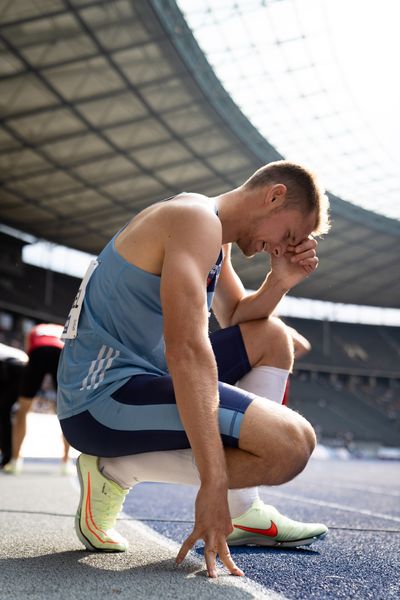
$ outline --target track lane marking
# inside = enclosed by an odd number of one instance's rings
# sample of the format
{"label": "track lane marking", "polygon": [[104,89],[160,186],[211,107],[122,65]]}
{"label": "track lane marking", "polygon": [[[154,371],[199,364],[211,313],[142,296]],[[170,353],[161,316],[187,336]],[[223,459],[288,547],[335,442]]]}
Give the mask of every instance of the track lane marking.
{"label": "track lane marking", "polygon": [[[324,487],[331,487],[337,489],[344,489],[371,493],[374,494],[378,494],[398,498],[400,498],[400,492],[394,491],[387,491],[384,489],[374,486],[360,486],[343,483],[332,483],[324,481]],[[319,488],[321,487],[321,483],[305,482],[300,482],[304,485]]]}
{"label": "track lane marking", "polygon": [[[217,580],[207,579],[213,585],[221,585],[228,584],[242,590],[256,600],[289,600],[287,597],[256,582],[248,577],[234,577],[230,576],[227,570],[222,567],[218,566],[219,577]],[[176,556],[180,548],[180,544],[158,532],[148,525],[133,519],[126,513],[122,511],[121,516],[132,529],[153,543]],[[188,558],[188,564],[193,563],[198,571],[186,576],[182,574],[182,580],[183,590],[182,600],[187,597],[187,587],[184,582],[187,578],[194,577],[199,571],[205,571],[206,567],[204,559],[198,556],[194,551],[190,551]],[[178,572],[180,567],[176,567]]]}
{"label": "track lane marking", "polygon": [[361,514],[377,518],[399,522],[400,522],[400,518],[392,515],[388,515],[365,509],[358,509],[348,506],[336,503],[313,499],[295,494],[290,494],[282,492],[277,492],[268,487],[268,496],[280,497],[305,503],[310,504],[327,507],[339,510]]}
{"label": "track lane marking", "polygon": [[[220,586],[223,585],[229,586],[226,591],[229,595],[229,587],[231,586],[243,591],[243,597],[249,597],[255,600],[289,600],[286,596],[274,590],[268,588],[248,577],[234,577],[230,576],[227,570],[222,567],[218,567],[219,576],[217,580],[213,580],[204,576],[208,584]],[[168,538],[142,522],[135,519],[126,512],[122,511],[118,520],[125,523],[142,538],[149,540],[149,556],[150,560],[149,565],[154,558],[154,553],[150,547],[151,542],[175,557],[180,549],[180,544]],[[191,550],[184,564],[190,565],[194,565],[196,571],[189,574],[179,573],[179,567],[177,567],[177,576],[182,577],[182,596],[177,596],[177,600],[185,600],[188,596],[187,579],[195,577],[197,573],[206,569],[204,558],[200,558],[195,552]],[[81,491],[77,475],[70,475],[69,480],[71,485],[77,492]],[[211,592],[203,597],[213,597]],[[130,552],[132,552],[133,544],[131,544]],[[173,557],[170,562],[173,563]]]}

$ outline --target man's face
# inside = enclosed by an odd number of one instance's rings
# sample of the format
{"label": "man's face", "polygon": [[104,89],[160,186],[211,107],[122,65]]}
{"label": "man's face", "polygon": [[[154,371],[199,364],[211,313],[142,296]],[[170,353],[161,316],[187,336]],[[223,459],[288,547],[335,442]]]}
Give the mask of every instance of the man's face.
{"label": "man's face", "polygon": [[237,241],[237,244],[245,256],[250,257],[260,252],[265,252],[278,257],[283,255],[287,250],[288,246],[295,246],[310,235],[314,228],[316,219],[314,212],[307,216],[295,209],[288,208],[274,211],[264,218],[255,220],[251,225],[248,235],[241,238]]}

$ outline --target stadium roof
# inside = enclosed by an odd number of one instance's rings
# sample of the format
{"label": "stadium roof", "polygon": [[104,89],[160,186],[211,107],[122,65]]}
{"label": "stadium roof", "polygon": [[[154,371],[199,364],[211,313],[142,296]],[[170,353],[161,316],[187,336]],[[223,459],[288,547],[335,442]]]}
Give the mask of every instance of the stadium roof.
{"label": "stadium roof", "polygon": [[[96,254],[117,229],[145,206],[183,190],[214,195],[238,185],[258,167],[281,156],[247,120],[218,81],[174,2],[170,0],[133,1],[125,0],[44,0],[39,3],[14,2],[2,3],[0,10],[0,39],[2,59],[0,65],[0,221],[41,238]],[[400,307],[400,223],[357,207],[332,195],[333,230],[320,244],[320,266],[317,273],[294,289],[292,294],[304,297],[387,307]],[[265,255],[249,261],[235,253],[235,264],[247,288],[255,288],[265,276]]]}
{"label": "stadium roof", "polygon": [[342,198],[369,210],[400,220],[400,176],[398,147],[400,121],[397,117],[399,100],[395,79],[391,74],[397,71],[400,51],[400,39],[397,34],[400,6],[397,0],[348,0],[344,2],[331,0],[178,0],[178,5],[217,76],[232,98],[262,135],[288,159],[303,163],[316,172],[324,185]]}

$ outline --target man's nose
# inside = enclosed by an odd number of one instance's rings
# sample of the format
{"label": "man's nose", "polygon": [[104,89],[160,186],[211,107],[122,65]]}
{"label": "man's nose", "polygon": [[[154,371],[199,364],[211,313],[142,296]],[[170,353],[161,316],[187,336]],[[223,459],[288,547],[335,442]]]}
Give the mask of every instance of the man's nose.
{"label": "man's nose", "polygon": [[283,251],[281,245],[276,245],[273,250],[273,255],[277,257],[281,257],[283,255]]}

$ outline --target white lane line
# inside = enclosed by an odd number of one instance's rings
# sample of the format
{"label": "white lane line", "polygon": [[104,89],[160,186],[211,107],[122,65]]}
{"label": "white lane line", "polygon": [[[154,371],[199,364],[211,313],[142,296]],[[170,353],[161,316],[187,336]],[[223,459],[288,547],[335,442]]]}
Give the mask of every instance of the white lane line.
{"label": "white lane line", "polygon": [[[287,597],[273,590],[269,589],[254,581],[247,578],[237,577],[226,577],[222,576],[215,580],[208,579],[210,584],[234,586],[242,591],[244,597],[248,595],[256,600],[289,600]],[[168,538],[141,522],[135,521],[126,513],[121,513],[122,519],[128,519],[125,521],[136,533],[136,535],[149,541],[149,546],[154,543],[158,547],[162,548],[175,557],[180,549],[180,544]],[[190,552],[185,560],[194,565],[197,570],[189,575],[182,574],[182,599],[187,598],[188,591],[187,586],[186,579],[196,576],[197,572],[205,570],[205,561],[193,552]],[[228,571],[219,569],[221,575],[227,575]],[[179,569],[177,567],[177,576],[180,576]]]}
{"label": "white lane line", "polygon": [[312,499],[307,497],[275,491],[268,487],[267,495],[270,496],[280,497],[301,502],[335,509],[374,517],[397,522],[400,522],[400,517],[380,513],[364,509],[359,509],[341,504]]}
{"label": "white lane line", "polygon": [[[324,487],[330,487],[338,489],[344,489],[358,491],[387,496],[398,498],[400,497],[400,492],[394,491],[388,491],[382,488],[374,486],[361,486],[351,484],[341,483],[332,483],[324,481]],[[321,483],[306,482],[302,482],[303,485],[321,488]]]}
{"label": "white lane line", "polygon": [[[216,585],[226,585],[233,586],[243,591],[243,597],[248,596],[255,600],[289,600],[287,597],[273,590],[269,589],[250,579],[239,577],[220,577],[216,580],[209,580],[210,583]],[[180,545],[154,530],[150,526],[138,521],[132,520],[132,517],[125,512],[121,512],[120,517],[124,524],[128,525],[132,529],[143,539],[144,538],[149,541],[149,556],[153,556],[150,545],[155,544],[159,547],[165,550],[174,557],[179,553]],[[204,559],[200,559],[194,552],[190,552],[186,560],[195,566],[197,572],[204,571],[205,567]],[[177,569],[177,576],[182,576],[182,600],[188,597],[187,579],[191,577],[195,577],[196,573],[194,572],[186,576]],[[77,476],[71,475],[69,478],[72,487],[77,491],[81,490]]]}

